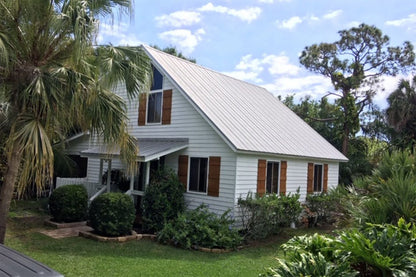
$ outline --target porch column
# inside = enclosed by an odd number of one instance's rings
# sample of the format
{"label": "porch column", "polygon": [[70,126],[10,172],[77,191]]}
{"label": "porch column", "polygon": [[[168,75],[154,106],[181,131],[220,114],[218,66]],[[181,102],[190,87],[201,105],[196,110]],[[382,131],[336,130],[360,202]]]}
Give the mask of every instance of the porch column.
{"label": "porch column", "polygon": [[150,161],[146,162],[146,175],[145,184],[144,191],[149,184],[150,180]]}
{"label": "porch column", "polygon": [[103,159],[100,159],[99,175],[98,181],[99,183],[99,185],[103,185],[102,174],[103,176]]}
{"label": "porch column", "polygon": [[112,160],[110,159],[108,160],[107,161],[108,168],[107,171],[107,185],[106,183],[107,188],[107,192],[110,192],[111,188],[111,176]]}

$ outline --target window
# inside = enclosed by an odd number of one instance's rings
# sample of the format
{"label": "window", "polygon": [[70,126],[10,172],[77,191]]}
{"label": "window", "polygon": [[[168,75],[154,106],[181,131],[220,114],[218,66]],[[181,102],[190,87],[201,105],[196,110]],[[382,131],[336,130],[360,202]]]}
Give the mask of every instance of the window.
{"label": "window", "polygon": [[279,162],[267,162],[267,167],[266,186],[266,193],[278,193],[279,177]]}
{"label": "window", "polygon": [[314,171],[313,188],[314,192],[320,192],[322,191],[323,177],[323,168],[322,164],[315,164],[314,167]]}
{"label": "window", "polygon": [[149,95],[148,100],[148,104],[147,123],[160,123],[161,121],[162,101],[162,92],[151,92]]}
{"label": "window", "polygon": [[207,191],[207,172],[208,158],[190,158],[190,168],[189,187],[189,191],[206,193]]}

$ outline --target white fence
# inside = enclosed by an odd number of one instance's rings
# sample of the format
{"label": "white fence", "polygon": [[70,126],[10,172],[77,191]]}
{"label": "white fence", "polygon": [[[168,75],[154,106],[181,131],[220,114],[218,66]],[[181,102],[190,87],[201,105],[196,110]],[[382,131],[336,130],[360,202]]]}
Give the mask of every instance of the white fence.
{"label": "white fence", "polygon": [[91,198],[101,187],[97,184],[99,183],[89,182],[88,183],[87,178],[63,178],[57,177],[56,180],[56,188],[66,185],[76,184],[80,184],[84,186],[87,190],[88,196],[88,198]]}

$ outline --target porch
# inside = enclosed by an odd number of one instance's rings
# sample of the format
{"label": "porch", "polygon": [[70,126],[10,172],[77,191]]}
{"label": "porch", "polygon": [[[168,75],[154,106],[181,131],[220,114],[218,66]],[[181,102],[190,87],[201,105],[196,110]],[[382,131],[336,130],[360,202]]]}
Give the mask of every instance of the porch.
{"label": "porch", "polygon": [[[142,139],[138,139],[139,154],[137,158],[137,171],[128,176],[129,180],[128,188],[125,194],[132,196],[133,200],[137,203],[137,197],[143,196],[144,192],[150,181],[152,172],[164,166],[164,160],[165,156],[181,150],[188,147],[188,139],[178,138],[163,139],[157,138],[146,138]],[[119,191],[117,187],[111,182],[111,173],[113,169],[113,159],[120,159],[120,148],[117,146],[110,146],[104,145],[81,151],[81,156],[90,159],[95,159],[99,160],[99,167],[98,180],[92,182],[88,177],[82,178],[56,178],[56,187],[71,184],[82,184],[86,187],[90,203],[97,197],[104,192]],[[105,170],[105,166],[107,174],[105,180],[103,177]]]}

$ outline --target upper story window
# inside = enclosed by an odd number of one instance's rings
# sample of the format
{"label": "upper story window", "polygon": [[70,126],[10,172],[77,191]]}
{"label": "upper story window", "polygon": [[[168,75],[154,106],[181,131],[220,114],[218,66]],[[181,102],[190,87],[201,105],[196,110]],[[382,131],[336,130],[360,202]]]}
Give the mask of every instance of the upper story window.
{"label": "upper story window", "polygon": [[207,192],[207,187],[208,165],[208,158],[201,158],[191,157],[190,160],[190,168],[189,187],[189,191],[205,193]]}
{"label": "upper story window", "polygon": [[148,97],[147,110],[147,123],[161,123],[162,113],[162,101],[163,93],[162,89],[163,83],[163,77],[159,71],[154,67],[152,65],[153,71],[153,78],[152,83],[151,90]]}
{"label": "upper story window", "polygon": [[314,192],[321,192],[323,187],[323,165],[321,164],[314,164],[314,173],[313,178],[314,176],[313,183],[313,188]]}
{"label": "upper story window", "polygon": [[268,163],[267,161],[267,166],[266,185],[266,193],[276,193],[277,195],[279,188],[279,162],[277,162],[269,161]]}

